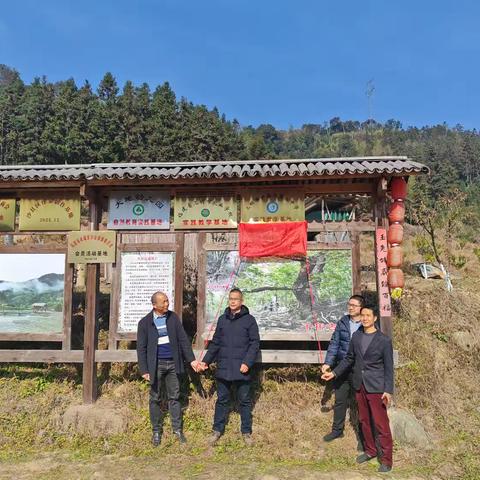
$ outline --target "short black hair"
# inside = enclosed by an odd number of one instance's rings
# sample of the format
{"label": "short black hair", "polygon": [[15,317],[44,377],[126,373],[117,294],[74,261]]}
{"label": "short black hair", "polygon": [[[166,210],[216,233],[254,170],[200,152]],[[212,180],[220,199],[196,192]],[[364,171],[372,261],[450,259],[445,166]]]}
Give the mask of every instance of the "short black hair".
{"label": "short black hair", "polygon": [[361,295],[357,294],[350,296],[350,300],[352,299],[356,300],[360,303],[360,307],[364,307],[365,305],[365,298]]}
{"label": "short black hair", "polygon": [[362,312],[364,308],[365,309],[368,309],[372,311],[374,316],[378,318],[379,315],[378,314],[377,308],[373,305],[364,305],[361,310]]}
{"label": "short black hair", "polygon": [[240,294],[242,298],[243,296],[243,292],[238,288],[235,287],[230,290],[229,294],[236,292]]}

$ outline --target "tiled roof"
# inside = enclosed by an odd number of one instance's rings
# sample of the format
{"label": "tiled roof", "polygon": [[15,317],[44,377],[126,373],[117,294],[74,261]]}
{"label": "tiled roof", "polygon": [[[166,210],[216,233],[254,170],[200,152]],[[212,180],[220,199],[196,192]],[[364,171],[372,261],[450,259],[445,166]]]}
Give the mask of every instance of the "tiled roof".
{"label": "tiled roof", "polygon": [[44,165],[0,166],[0,181],[51,181],[93,179],[100,180],[129,179],[167,179],[172,180],[212,178],[281,177],[354,176],[405,175],[428,173],[429,169],[424,165],[413,161],[406,157],[358,157],[307,159],[267,160],[227,162],[143,163],[124,163],[69,165]]}

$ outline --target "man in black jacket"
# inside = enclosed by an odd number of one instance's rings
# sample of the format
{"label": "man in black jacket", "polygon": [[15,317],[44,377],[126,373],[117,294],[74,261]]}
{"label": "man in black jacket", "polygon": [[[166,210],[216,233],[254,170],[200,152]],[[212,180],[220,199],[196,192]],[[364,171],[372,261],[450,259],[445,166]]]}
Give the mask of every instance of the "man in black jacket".
{"label": "man in black jacket", "polygon": [[353,365],[353,376],[352,381],[356,394],[360,420],[364,439],[365,453],[357,457],[357,462],[362,463],[368,461],[378,455],[372,428],[372,423],[377,433],[381,449],[379,453],[380,466],[379,472],[389,472],[392,468],[392,452],[393,444],[387,411],[387,407],[392,398],[394,386],[393,359],[393,349],[391,340],[377,329],[375,323],[377,319],[373,307],[363,307],[361,311],[363,330],[356,331],[352,337],[347,355],[333,371],[324,373],[321,379],[330,380],[341,375]]}
{"label": "man in black jacket", "polygon": [[182,428],[182,421],[181,406],[179,401],[180,389],[178,375],[185,372],[184,361],[189,362],[194,370],[197,370],[198,364],[196,360],[189,340],[178,316],[168,309],[169,301],[166,294],[160,291],[154,293],[151,298],[153,310],[139,321],[137,332],[137,352],[139,369],[142,376],[151,385],[149,405],[150,419],[153,431],[152,442],[154,446],[158,446],[161,440],[162,428],[162,412],[160,406],[162,380],[164,380],[168,401],[168,405],[173,432],[181,443],[187,443]]}
{"label": "man in black jacket", "polygon": [[246,445],[252,445],[252,415],[251,382],[250,371],[256,360],[260,342],[258,326],[254,317],[250,315],[247,307],[243,305],[243,295],[239,289],[235,288],[230,291],[228,300],[229,306],[218,320],[215,332],[203,361],[200,365],[199,370],[205,370],[211,362],[217,361],[217,398],[216,402],[212,436],[209,443],[214,446],[224,432],[228,413],[231,386],[235,386],[237,390],[237,395],[240,405],[241,429],[242,436]]}
{"label": "man in black jacket", "polygon": [[[361,325],[361,309],[364,305],[364,298],[360,295],[352,295],[347,304],[348,314],[343,316],[337,323],[328,348],[324,364],[322,366],[322,373],[325,373],[336,366],[347,354],[351,338]],[[332,431],[323,437],[324,441],[328,442],[343,437],[347,408],[353,394],[352,381],[352,375],[350,371],[346,371],[345,373],[334,380],[335,399]],[[357,430],[358,426],[356,426],[357,437],[360,437]],[[359,445],[362,444],[361,438],[359,438]],[[352,412],[349,417],[352,418]]]}

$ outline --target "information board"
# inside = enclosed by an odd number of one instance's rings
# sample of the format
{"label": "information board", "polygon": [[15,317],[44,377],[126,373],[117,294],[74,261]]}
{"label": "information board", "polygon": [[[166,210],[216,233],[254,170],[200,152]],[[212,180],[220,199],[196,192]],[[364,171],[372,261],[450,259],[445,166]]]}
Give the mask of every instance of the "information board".
{"label": "information board", "polygon": [[138,323],[152,308],[151,297],[154,292],[161,291],[167,294],[170,302],[170,309],[174,308],[174,293],[175,252],[121,252],[121,274],[120,307],[118,328],[119,332],[136,332]]}

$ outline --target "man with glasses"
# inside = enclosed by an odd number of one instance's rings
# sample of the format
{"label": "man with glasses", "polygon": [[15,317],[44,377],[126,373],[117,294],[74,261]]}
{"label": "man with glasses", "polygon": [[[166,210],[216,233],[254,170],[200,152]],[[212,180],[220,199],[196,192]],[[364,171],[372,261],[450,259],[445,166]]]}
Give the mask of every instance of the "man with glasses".
{"label": "man with glasses", "polygon": [[[347,305],[348,309],[348,314],[343,316],[338,322],[335,329],[329,345],[324,364],[322,366],[322,374],[327,373],[343,360],[347,353],[352,335],[358,330],[361,325],[361,310],[365,302],[364,298],[360,295],[354,295],[350,297]],[[344,430],[346,414],[349,403],[353,403],[352,375],[350,371],[346,371],[343,375],[338,376],[334,381],[335,400],[332,431],[323,437],[324,441],[329,442],[344,436]],[[359,442],[359,450],[362,442],[359,434],[359,430],[357,425],[356,431]]]}
{"label": "man with glasses", "polygon": [[243,305],[243,293],[237,288],[233,288],[229,293],[228,306],[223,314],[219,317],[215,331],[205,356],[199,366],[200,371],[207,369],[209,364],[216,361],[217,365],[216,375],[217,393],[212,435],[209,441],[209,445],[215,445],[224,432],[228,414],[232,386],[236,388],[238,401],[240,405],[241,433],[246,446],[251,446],[253,442],[251,437],[252,429],[251,369],[255,363],[259,348],[260,342],[258,326],[255,319],[249,312],[248,308]]}

